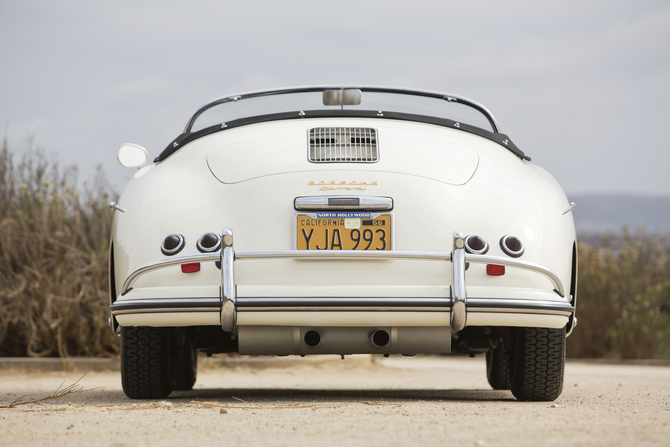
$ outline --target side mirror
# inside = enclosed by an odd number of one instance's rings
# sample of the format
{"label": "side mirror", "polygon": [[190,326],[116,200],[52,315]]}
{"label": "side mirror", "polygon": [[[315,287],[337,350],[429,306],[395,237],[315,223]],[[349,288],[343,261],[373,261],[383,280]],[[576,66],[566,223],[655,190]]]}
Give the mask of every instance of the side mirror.
{"label": "side mirror", "polygon": [[118,148],[117,159],[122,166],[129,168],[135,168],[144,165],[148,159],[148,153],[146,149],[138,145],[127,143]]}

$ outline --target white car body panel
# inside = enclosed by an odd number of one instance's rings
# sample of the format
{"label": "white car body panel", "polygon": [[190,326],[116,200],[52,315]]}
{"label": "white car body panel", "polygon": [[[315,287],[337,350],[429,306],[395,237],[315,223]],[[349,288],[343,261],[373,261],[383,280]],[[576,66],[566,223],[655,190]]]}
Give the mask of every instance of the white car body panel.
{"label": "white car body panel", "polygon": [[[425,123],[387,119],[319,117],[255,123],[203,136],[178,149],[166,159],[136,172],[117,202],[126,212],[116,212],[112,231],[114,295],[111,302],[116,325],[125,326],[221,326],[221,310],[167,309],[146,312],[123,310],[117,306],[150,300],[221,297],[222,273],[213,262],[203,263],[200,272],[184,274],[177,265],[140,275],[129,292],[123,294],[124,283],[134,270],[165,258],[160,249],[163,238],[172,233],[182,234],[187,244],[178,256],[200,255],[194,244],[202,234],[230,228],[234,233],[234,250],[244,252],[288,251],[295,249],[295,198],[306,196],[366,196],[393,198],[393,250],[399,252],[451,252],[454,248],[454,231],[485,236],[489,243],[488,256],[508,257],[497,243],[503,235],[513,234],[524,242],[525,252],[520,260],[552,270],[565,289],[565,296],[558,295],[551,279],[534,271],[508,267],[504,276],[487,276],[485,265],[471,263],[465,275],[468,299],[482,298],[563,304],[569,308],[576,236],[569,202],[555,180],[544,170],[510,152],[497,143],[461,130]],[[414,297],[453,299],[452,262],[419,260],[245,259],[234,262],[237,297],[395,297],[410,300]],[[363,308],[352,311],[302,309],[292,312],[273,309],[238,312],[236,322],[240,326],[416,327],[451,326],[451,308],[431,311],[370,311]],[[370,127],[378,130],[379,161],[372,163],[311,163],[308,159],[308,132],[313,127]],[[483,305],[468,312],[467,326],[530,326],[558,328],[567,325],[574,310],[549,314],[524,310],[490,309]]]}

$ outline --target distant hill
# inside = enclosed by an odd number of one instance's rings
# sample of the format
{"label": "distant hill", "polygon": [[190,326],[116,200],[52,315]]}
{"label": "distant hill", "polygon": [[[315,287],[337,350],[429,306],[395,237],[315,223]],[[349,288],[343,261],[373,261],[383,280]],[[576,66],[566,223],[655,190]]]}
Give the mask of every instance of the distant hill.
{"label": "distant hill", "polygon": [[635,230],[638,224],[644,224],[645,234],[652,235],[670,236],[670,197],[656,197],[613,195],[568,195],[569,200],[577,203],[577,208],[574,212],[574,216],[577,233],[583,235],[608,233],[621,233],[623,227],[627,226],[630,230]]}

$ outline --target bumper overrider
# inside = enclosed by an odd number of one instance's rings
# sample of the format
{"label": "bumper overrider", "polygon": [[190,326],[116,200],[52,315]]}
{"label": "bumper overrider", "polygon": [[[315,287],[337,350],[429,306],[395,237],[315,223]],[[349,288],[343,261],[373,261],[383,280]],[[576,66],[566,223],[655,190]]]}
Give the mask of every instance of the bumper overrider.
{"label": "bumper overrider", "polygon": [[[458,333],[466,327],[469,314],[485,313],[492,314],[522,314],[574,318],[575,308],[571,302],[565,299],[467,298],[465,277],[466,263],[497,264],[540,274],[549,279],[554,285],[553,292],[561,298],[565,298],[565,290],[558,276],[551,270],[541,265],[503,257],[472,254],[465,252],[463,233],[455,232],[452,252],[431,252],[389,251],[379,252],[340,250],[336,251],[304,250],[246,252],[236,252],[233,247],[233,234],[231,229],[225,228],[222,234],[222,247],[220,252],[177,257],[143,265],[132,272],[124,282],[121,297],[131,291],[136,280],[143,275],[167,267],[196,262],[220,262],[222,279],[219,297],[118,299],[109,307],[114,316],[174,312],[178,313],[195,312],[216,312],[220,314],[220,322],[224,331],[233,332],[237,327],[238,314],[249,312],[339,312],[366,311],[407,312],[449,312],[452,333]],[[445,297],[260,297],[238,297],[235,279],[235,262],[252,259],[277,259],[282,258],[298,259],[415,260],[451,262],[453,272],[450,297]]]}

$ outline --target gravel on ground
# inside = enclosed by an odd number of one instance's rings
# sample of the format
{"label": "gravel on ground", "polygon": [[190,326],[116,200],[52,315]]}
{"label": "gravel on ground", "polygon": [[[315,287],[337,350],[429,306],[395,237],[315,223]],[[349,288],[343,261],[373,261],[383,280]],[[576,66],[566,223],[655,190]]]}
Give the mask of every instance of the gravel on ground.
{"label": "gravel on ground", "polygon": [[[57,446],[171,446],[204,445],[341,446],[345,445],[424,446],[670,446],[670,366],[567,361],[563,394],[554,402],[517,402],[509,391],[493,391],[486,381],[484,357],[389,357],[352,356],[342,360],[338,357],[218,360],[203,359],[193,391],[173,393],[168,399],[139,401],[128,399],[122,392],[119,372],[81,363],[62,372],[22,366],[0,367],[0,446],[48,445]],[[59,398],[54,392],[72,387]]]}

